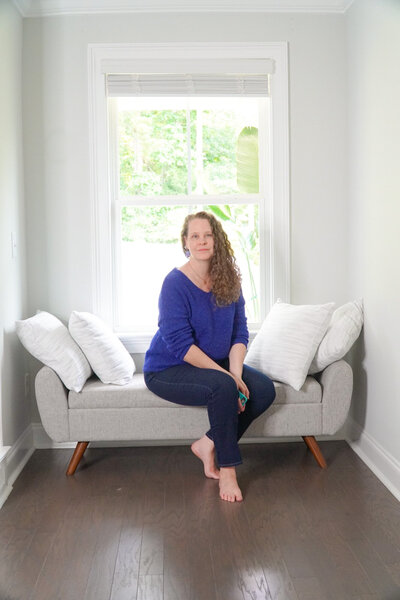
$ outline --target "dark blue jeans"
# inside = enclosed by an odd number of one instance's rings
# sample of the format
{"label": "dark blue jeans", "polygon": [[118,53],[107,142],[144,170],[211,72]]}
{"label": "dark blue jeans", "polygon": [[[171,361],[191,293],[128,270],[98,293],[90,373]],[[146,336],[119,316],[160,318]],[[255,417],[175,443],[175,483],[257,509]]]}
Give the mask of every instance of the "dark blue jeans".
{"label": "dark blue jeans", "polygon": [[[207,406],[210,428],[206,435],[214,442],[217,460],[220,467],[236,466],[242,462],[238,441],[254,419],[260,415],[271,405],[275,398],[275,389],[272,381],[267,376],[244,364],[242,378],[249,390],[250,396],[244,411],[238,414],[238,391],[235,382],[232,377],[218,370],[198,368],[188,364],[184,364],[166,369],[159,372],[145,373],[145,383],[152,392],[164,399],[179,404],[193,406]],[[228,370],[229,360],[216,361],[222,367]]]}

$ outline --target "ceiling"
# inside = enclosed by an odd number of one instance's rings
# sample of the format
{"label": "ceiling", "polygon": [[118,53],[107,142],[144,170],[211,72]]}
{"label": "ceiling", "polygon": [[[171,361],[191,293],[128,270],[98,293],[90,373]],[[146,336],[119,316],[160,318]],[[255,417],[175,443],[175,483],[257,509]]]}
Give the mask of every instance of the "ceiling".
{"label": "ceiling", "polygon": [[231,13],[254,12],[260,12],[265,13],[269,12],[326,13],[344,13],[354,0],[12,0],[20,12],[24,17],[36,17],[62,15],[114,13],[175,12],[227,12]]}

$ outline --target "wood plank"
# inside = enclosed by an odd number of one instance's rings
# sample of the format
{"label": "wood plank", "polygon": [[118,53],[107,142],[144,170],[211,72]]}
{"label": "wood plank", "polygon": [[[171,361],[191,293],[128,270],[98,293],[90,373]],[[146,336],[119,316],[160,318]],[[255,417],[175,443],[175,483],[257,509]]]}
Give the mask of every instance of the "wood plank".
{"label": "wood plank", "polygon": [[211,515],[220,501],[218,495],[219,488],[217,481],[206,479],[201,469],[197,467],[196,460],[189,449],[182,462],[184,474],[184,488],[186,531],[187,539],[187,556],[185,561],[190,585],[190,592],[186,599],[191,600],[217,600],[217,594],[215,584],[215,566],[212,559],[211,548],[215,534],[211,521]]}
{"label": "wood plank", "polygon": [[149,468],[149,454],[145,448],[139,448],[134,454],[134,468],[129,478],[128,493],[125,503],[124,514],[111,591],[110,600],[134,600],[137,596],[138,590],[140,557],[142,542],[144,508],[146,491],[145,482]]}
{"label": "wood plank", "polygon": [[175,600],[180,598],[189,600],[191,592],[190,569],[191,557],[188,550],[188,538],[185,497],[184,493],[185,487],[185,477],[190,477],[194,461],[188,470],[185,459],[186,449],[176,447],[171,448],[164,468],[165,488],[163,525],[164,537],[164,584],[163,588],[164,600]]}
{"label": "wood plank", "polygon": [[96,544],[93,550],[93,556],[88,579],[84,596],[84,600],[109,600],[111,592],[117,555],[120,539],[123,516],[124,498],[121,496],[113,499],[111,504],[108,497],[100,497],[95,504],[94,511],[94,526],[97,531],[97,535]]}
{"label": "wood plank", "polygon": [[267,583],[262,569],[256,557],[254,547],[248,536],[248,530],[242,516],[244,510],[243,503],[230,503],[219,500],[210,516],[210,525],[213,536],[211,542],[211,552],[216,584],[217,598],[226,598],[252,600],[260,599],[271,600]]}
{"label": "wood plank", "polygon": [[143,575],[139,576],[139,580],[137,600],[163,600],[163,575],[159,574],[160,575]]}
{"label": "wood plank", "polygon": [[229,528],[232,540],[233,560],[236,568],[241,577],[241,584],[244,598],[249,598],[271,600],[271,596],[268,584],[261,564],[257,554],[257,550],[245,514],[245,509],[244,504],[229,504],[227,503],[222,506],[223,513]]}
{"label": "wood plank", "polygon": [[324,590],[321,582],[318,578],[314,577],[299,577],[294,580],[294,584],[298,600],[325,600],[327,597]]}
{"label": "wood plank", "polygon": [[[163,575],[164,547],[164,539],[163,522],[165,503],[165,480],[164,471],[168,455],[170,451],[167,447],[159,447],[153,449],[147,477],[144,481],[145,491],[145,497],[143,511],[142,515],[143,527],[141,549],[139,565],[139,576]],[[147,581],[151,582],[151,578]],[[155,577],[154,581],[158,581]]]}
{"label": "wood plank", "polygon": [[137,595],[138,587],[139,569],[143,527],[142,520],[142,516],[144,500],[144,489],[139,487],[137,493],[133,496],[129,496],[126,500],[125,508],[114,571],[111,591],[110,600],[134,600]]}
{"label": "wood plank", "polygon": [[281,550],[279,540],[273,532],[272,527],[272,521],[274,517],[274,507],[280,491],[275,488],[272,497],[270,488],[271,482],[266,473],[263,479],[258,480],[251,493],[247,495],[244,506],[246,518],[257,549],[257,554],[265,575],[272,600],[299,600]]}
{"label": "wood plank", "polygon": [[[32,541],[19,551],[18,556],[18,563],[14,564],[12,571],[8,570],[6,578],[8,592],[12,597],[19,598],[29,598],[31,593],[34,588],[43,565],[50,550],[60,523],[64,516],[65,510],[65,505],[53,504],[43,504],[37,513],[38,519],[35,524],[31,523]],[[22,518],[22,522],[26,526],[26,520]],[[0,558],[0,566],[5,564]],[[7,591],[3,589],[4,593]]]}
{"label": "wood plank", "polygon": [[47,600],[58,598],[65,600],[73,600],[84,597],[98,535],[98,529],[96,525],[97,516],[93,501],[88,502],[83,500],[69,506],[64,519],[61,523],[49,553],[44,564],[32,595],[32,600]]}

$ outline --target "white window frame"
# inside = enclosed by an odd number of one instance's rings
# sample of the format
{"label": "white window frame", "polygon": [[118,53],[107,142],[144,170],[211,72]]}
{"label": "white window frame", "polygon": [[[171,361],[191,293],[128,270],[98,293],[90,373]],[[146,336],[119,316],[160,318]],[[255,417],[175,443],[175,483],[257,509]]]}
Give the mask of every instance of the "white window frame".
{"label": "white window frame", "polygon": [[[91,231],[92,251],[92,311],[112,324],[115,287],[113,268],[114,253],[112,232],[118,217],[113,212],[109,177],[110,165],[107,114],[107,99],[105,91],[105,73],[120,72],[140,72],[140,62],[163,60],[185,61],[246,60],[273,60],[274,72],[271,78],[271,114],[272,168],[270,215],[270,235],[269,261],[267,268],[270,283],[269,302],[271,306],[279,297],[284,301],[290,301],[290,230],[289,207],[289,135],[288,94],[288,48],[286,42],[267,43],[170,43],[126,44],[90,44],[88,48],[90,176],[92,227]],[[138,334],[128,332],[119,335],[131,353],[143,353],[148,347],[152,334]],[[265,276],[261,275],[261,281],[265,281]]]}

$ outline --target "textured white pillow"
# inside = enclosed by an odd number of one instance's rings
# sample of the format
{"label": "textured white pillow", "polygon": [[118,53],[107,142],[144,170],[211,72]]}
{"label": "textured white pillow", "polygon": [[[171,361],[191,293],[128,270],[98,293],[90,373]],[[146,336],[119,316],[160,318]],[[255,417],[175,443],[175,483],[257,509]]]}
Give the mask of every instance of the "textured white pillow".
{"label": "textured white pillow", "polygon": [[102,382],[123,385],[129,382],[135,371],[135,365],[131,356],[114,332],[98,317],[90,313],[73,311],[70,316],[69,323],[69,331],[86,356],[93,370]]}
{"label": "textured white pillow", "polygon": [[274,380],[288,384],[298,391],[303,386],[312,360],[318,346],[328,327],[334,307],[334,302],[321,305],[293,305],[279,302],[274,304],[270,312],[264,321],[260,330],[253,341],[246,356],[245,363],[261,371]]}
{"label": "textured white pillow", "polygon": [[338,308],[333,314],[327,330],[318,348],[309,370],[310,375],[319,372],[333,362],[341,359],[350,349],[360,334],[363,323],[363,304],[362,300],[357,300],[346,304]]}
{"label": "textured white pillow", "polygon": [[92,373],[89,363],[81,350],[71,336],[66,327],[58,318],[48,312],[42,311],[28,319],[16,322],[16,331],[24,347],[37,359],[54,370],[69,390],[80,392],[88,378]]}

